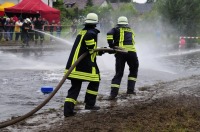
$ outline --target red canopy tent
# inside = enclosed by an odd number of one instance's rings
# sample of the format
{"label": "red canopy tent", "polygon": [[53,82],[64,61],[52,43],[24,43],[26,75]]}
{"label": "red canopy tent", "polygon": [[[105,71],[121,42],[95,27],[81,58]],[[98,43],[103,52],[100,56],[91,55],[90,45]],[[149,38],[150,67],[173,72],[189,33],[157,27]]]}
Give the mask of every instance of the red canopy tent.
{"label": "red canopy tent", "polygon": [[6,13],[12,14],[10,13],[15,14],[31,14],[36,15],[36,14],[42,17],[43,18],[44,18],[50,22],[52,22],[52,20],[55,20],[56,22],[60,21],[60,11],[51,7],[50,7],[44,3],[43,4],[42,0],[24,0],[22,1],[18,4],[14,6],[9,8],[5,8],[5,13],[8,14]]}

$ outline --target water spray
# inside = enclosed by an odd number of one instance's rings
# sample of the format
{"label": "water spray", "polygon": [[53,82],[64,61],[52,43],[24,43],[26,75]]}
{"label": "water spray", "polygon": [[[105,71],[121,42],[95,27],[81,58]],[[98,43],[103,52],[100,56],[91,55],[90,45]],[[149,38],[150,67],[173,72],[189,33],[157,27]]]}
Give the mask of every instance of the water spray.
{"label": "water spray", "polygon": [[[16,118],[9,121],[1,122],[0,124],[0,128],[2,128],[12,125],[25,119],[31,116],[41,109],[44,105],[46,105],[57,92],[61,87],[62,86],[69,75],[79,62],[83,59],[88,55],[88,52],[86,52],[82,54],[76,61],[69,69],[67,73],[64,75],[62,79],[57,86],[53,92],[39,105],[31,111],[24,115]],[[118,52],[127,53],[127,51],[123,49],[119,48],[115,49],[105,48],[96,48],[98,49],[94,49],[94,52],[102,51],[107,52]]]}
{"label": "water spray", "polygon": [[74,45],[73,44],[73,42],[60,38],[45,32],[39,30],[33,29],[32,30],[46,35],[47,35],[51,37],[64,43],[66,43],[70,46]]}

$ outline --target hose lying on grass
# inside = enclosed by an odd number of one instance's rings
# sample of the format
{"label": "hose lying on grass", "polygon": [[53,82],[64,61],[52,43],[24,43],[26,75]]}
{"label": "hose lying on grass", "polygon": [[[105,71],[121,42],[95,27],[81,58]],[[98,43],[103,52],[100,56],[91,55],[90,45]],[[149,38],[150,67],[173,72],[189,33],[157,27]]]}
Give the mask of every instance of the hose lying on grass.
{"label": "hose lying on grass", "polygon": [[[86,52],[82,54],[73,65],[69,68],[68,72],[64,75],[62,79],[59,83],[55,89],[42,103],[32,110],[26,114],[21,116],[8,121],[2,122],[0,124],[0,128],[2,128],[12,125],[25,119],[31,116],[39,110],[50,101],[53,96],[54,96],[64,83],[67,78],[72,71],[77,65],[80,61],[88,55],[88,52]],[[95,51],[93,52],[100,52],[98,51],[109,52],[119,52],[126,53],[128,52],[120,48],[111,49],[109,48],[98,48],[93,50]]]}

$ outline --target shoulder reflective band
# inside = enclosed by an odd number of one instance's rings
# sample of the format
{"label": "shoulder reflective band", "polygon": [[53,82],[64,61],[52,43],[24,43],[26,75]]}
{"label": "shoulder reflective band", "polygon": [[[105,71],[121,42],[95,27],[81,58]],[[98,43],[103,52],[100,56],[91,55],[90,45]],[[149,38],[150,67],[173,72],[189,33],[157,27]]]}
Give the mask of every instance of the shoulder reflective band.
{"label": "shoulder reflective band", "polygon": [[95,44],[95,40],[93,39],[91,40],[85,40],[87,46],[88,45],[94,45]]}
{"label": "shoulder reflective band", "polygon": [[107,40],[113,40],[113,35],[107,35]]}

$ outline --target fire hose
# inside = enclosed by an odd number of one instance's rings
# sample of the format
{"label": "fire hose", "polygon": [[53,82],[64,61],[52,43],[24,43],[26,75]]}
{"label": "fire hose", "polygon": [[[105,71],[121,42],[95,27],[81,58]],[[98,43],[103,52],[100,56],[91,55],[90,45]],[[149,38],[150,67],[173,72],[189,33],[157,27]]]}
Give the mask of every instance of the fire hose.
{"label": "fire hose", "polygon": [[[67,78],[72,71],[78,64],[78,63],[88,55],[88,52],[84,52],[86,53],[83,53],[69,69],[67,73],[65,74],[59,83],[56,87],[54,91],[40,104],[35,108],[29,112],[24,115],[21,116],[8,121],[2,122],[0,124],[0,128],[2,128],[12,125],[25,119],[33,115],[34,114],[50,101],[53,96],[54,96],[64,83]],[[106,48],[100,48],[94,49],[94,52],[98,52],[100,51],[107,52],[117,52],[126,53],[128,52],[123,49],[119,48],[112,49],[108,48],[104,47]]]}

